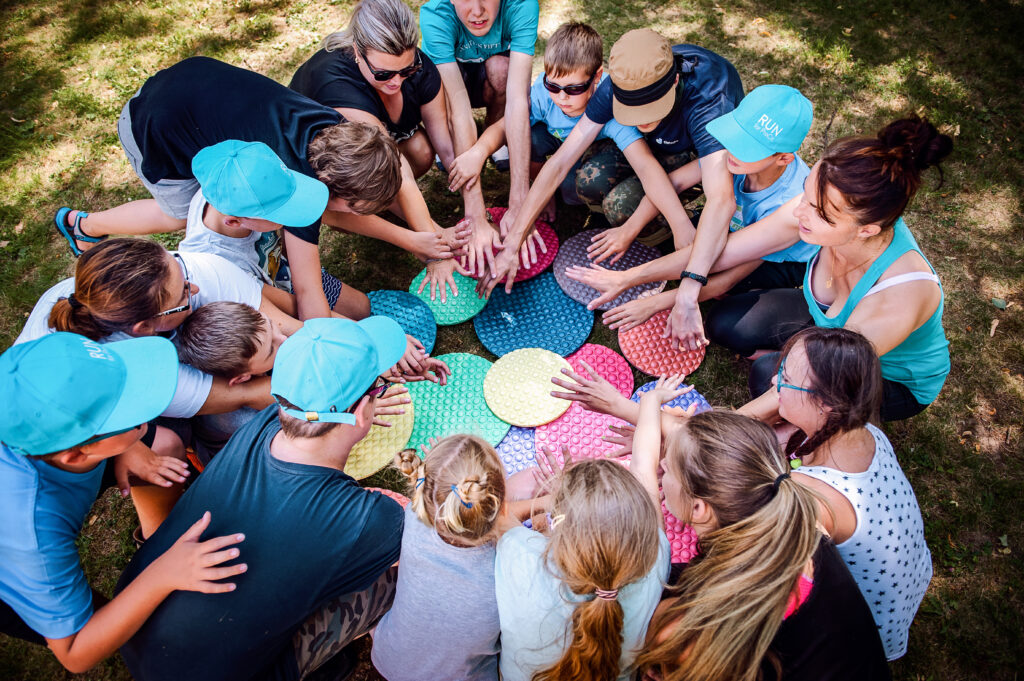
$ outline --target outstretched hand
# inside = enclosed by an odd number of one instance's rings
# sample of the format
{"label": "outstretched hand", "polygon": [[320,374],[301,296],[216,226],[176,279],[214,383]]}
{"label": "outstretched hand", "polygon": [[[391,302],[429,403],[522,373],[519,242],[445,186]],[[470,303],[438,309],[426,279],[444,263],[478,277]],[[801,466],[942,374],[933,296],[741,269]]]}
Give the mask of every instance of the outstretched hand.
{"label": "outstretched hand", "polygon": [[176,483],[184,483],[189,473],[186,462],[175,457],[159,455],[150,448],[140,442],[136,442],[122,453],[115,457],[113,462],[116,481],[123,497],[129,496],[130,492],[129,476],[133,475],[142,480],[163,487],[170,487]]}
{"label": "outstretched hand", "polygon": [[506,249],[499,252],[491,266],[490,274],[485,273],[478,281],[476,291],[479,297],[489,298],[494,288],[504,280],[504,286],[506,293],[511,293],[514,283],[514,279],[519,267],[519,252],[511,249]]}
{"label": "outstretched hand", "polygon": [[672,348],[685,351],[695,351],[710,343],[705,334],[700,310],[696,303],[690,304],[682,304],[677,301],[668,317],[662,337],[670,339]]}
{"label": "outstretched hand", "polygon": [[586,409],[600,413],[616,415],[616,404],[621,400],[627,400],[607,380],[602,377],[588,364],[581,359],[580,363],[588,373],[587,378],[569,369],[562,369],[562,373],[572,381],[567,381],[557,377],[552,377],[551,382],[563,388],[569,392],[551,391],[552,396],[568,400],[580,402]]}
{"label": "outstretched hand", "polygon": [[563,472],[573,461],[572,457],[567,445],[561,445],[562,461],[560,465],[554,450],[544,444],[541,448],[540,454],[537,458],[538,466],[532,470],[542,494],[554,494],[558,489]]}
{"label": "outstretched hand", "polygon": [[588,255],[594,263],[600,263],[610,258],[609,265],[613,265],[621,259],[635,239],[638,234],[626,224],[605,230],[593,236],[587,250]]}
{"label": "outstretched hand", "polygon": [[595,264],[587,266],[574,265],[566,269],[566,276],[571,279],[577,281],[597,290],[601,295],[590,302],[587,306],[589,310],[593,310],[616,299],[619,295],[629,287],[628,277],[626,272],[610,270]]}
{"label": "outstretched hand", "polygon": [[219,581],[244,573],[248,565],[244,563],[223,567],[217,567],[240,556],[239,549],[231,546],[245,540],[244,534],[233,534],[200,541],[201,536],[211,522],[211,515],[208,511],[148,568],[158,572],[158,578],[171,590],[195,591],[205,593],[223,593],[233,591],[236,587],[235,583]]}
{"label": "outstretched hand", "polygon": [[403,405],[411,403],[407,387],[400,385],[392,385],[382,397],[377,399],[374,404],[374,417],[372,423],[383,427],[391,427],[391,422],[382,417],[404,414],[405,412]]}

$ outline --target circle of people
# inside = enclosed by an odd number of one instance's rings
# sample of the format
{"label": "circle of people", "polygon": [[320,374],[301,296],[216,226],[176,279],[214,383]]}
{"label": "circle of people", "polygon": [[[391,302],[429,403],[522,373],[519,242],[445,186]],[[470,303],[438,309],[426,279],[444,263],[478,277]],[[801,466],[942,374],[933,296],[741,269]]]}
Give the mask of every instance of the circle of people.
{"label": "circle of people", "polygon": [[[286,87],[264,76],[206,57],[190,57],[151,76],[124,106],[117,127],[127,159],[153,197],[94,212],[62,207],[53,223],[78,258],[74,275],[44,293],[0,365],[9,405],[0,424],[0,622],[3,632],[48,646],[67,669],[81,673],[118,650],[138,680],[345,678],[356,638],[372,632],[372,663],[386,680],[889,679],[888,661],[901,657],[932,571],[918,500],[877,422],[911,418],[936,398],[950,369],[940,282],[901,216],[930,168],[950,153],[953,142],[917,116],[895,121],[874,135],[835,140],[810,167],[797,154],[812,124],[812,103],[793,87],[766,84],[746,94],[733,64],[705,47],[673,44],[651,29],[632,30],[615,40],[605,67],[601,35],[585,23],[566,22],[547,39],[542,72],[530,85],[538,22],[538,0],[429,0],[416,16],[401,0],[360,0],[346,29],[330,35]],[[599,291],[592,310],[640,283],[677,279],[679,287],[612,307],[602,318],[611,328],[630,329],[667,310],[664,336],[682,353],[715,342],[751,360],[750,402],[737,410],[685,411],[665,406],[690,390],[680,375],[662,377],[634,403],[594,371],[562,371],[559,396],[628,422],[616,435],[629,464],[567,449],[539,453],[536,466],[508,476],[492,444],[467,433],[396,454],[394,465],[408,480],[407,497],[365,489],[343,471],[352,447],[410,402],[402,384],[427,379],[443,387],[452,371],[391,318],[371,315],[368,297],[320,267],[320,226],[375,237],[412,253],[426,264],[420,291],[443,302],[470,276],[482,298],[535,263],[545,249],[535,223],[554,220],[559,204],[588,206],[609,221],[589,244],[590,265],[570,268],[565,275]],[[138,514],[137,549],[110,600],[89,587],[74,543],[96,496],[110,484],[132,498]],[[415,180],[436,166],[464,203],[464,218],[449,228],[435,223]],[[487,158],[509,175],[508,210],[492,223],[480,187]],[[687,564],[672,564],[661,503],[697,536],[698,555]],[[611,269],[635,241],[665,254],[631,269]],[[177,252],[138,236],[186,229]],[[703,193],[702,210],[687,212],[687,198]],[[486,109],[479,135],[473,109]]]}

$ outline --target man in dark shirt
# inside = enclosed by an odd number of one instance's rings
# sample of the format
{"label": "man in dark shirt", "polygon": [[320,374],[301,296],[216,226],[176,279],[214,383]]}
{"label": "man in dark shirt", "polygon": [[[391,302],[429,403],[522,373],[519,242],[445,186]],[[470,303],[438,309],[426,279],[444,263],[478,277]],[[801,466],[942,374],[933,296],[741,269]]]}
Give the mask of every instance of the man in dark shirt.
{"label": "man in dark shirt", "polygon": [[118,584],[124,586],[168,547],[192,520],[197,508],[212,511],[211,537],[225,528],[246,535],[242,548],[248,569],[233,580],[238,588],[228,594],[171,594],[120,652],[134,678],[140,681],[301,679],[371,627],[388,608],[393,596],[403,523],[400,506],[381,494],[365,490],[343,471],[352,447],[369,432],[376,400],[387,385],[377,377],[396,363],[405,350],[406,338],[399,324],[387,317],[371,317],[359,322],[339,319],[311,319],[279,348],[270,390],[279,404],[268,408],[237,432],[180,501],[160,528],[135,555]]}

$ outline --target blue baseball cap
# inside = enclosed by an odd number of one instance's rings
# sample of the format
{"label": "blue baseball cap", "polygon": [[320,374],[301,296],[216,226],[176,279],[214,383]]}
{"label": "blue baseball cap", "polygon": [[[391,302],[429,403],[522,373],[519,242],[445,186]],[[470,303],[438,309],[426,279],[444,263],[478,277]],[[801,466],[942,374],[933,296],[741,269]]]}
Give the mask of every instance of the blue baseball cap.
{"label": "blue baseball cap", "polygon": [[143,337],[102,344],[77,334],[57,332],[29,342],[13,346],[0,356],[0,393],[9,396],[6,407],[0,413],[0,441],[21,454],[42,455],[63,451],[105,434],[115,434],[149,421],[164,411],[177,389],[178,359],[173,343],[162,337]]}
{"label": "blue baseball cap", "polygon": [[406,350],[406,336],[398,322],[386,316],[372,316],[358,322],[335,318],[317,318],[309,320],[280,346],[275,361],[271,381],[271,393],[275,398],[283,398],[298,409],[282,407],[287,414],[295,418],[315,422],[355,424],[355,415],[347,412],[375,382],[377,377],[395,365]]}
{"label": "blue baseball cap", "polygon": [[813,107],[810,101],[794,88],[783,85],[763,85],[751,91],[734,110],[709,122],[706,127],[707,132],[717,139],[734,157],[745,163],[760,161],[776,153],[796,153],[810,129],[813,117]]}
{"label": "blue baseball cap", "polygon": [[318,180],[287,168],[273,150],[263,142],[245,142],[237,140],[227,140],[200,150],[192,159],[192,170],[202,189],[203,195],[214,208],[223,214],[238,217],[264,219],[284,226],[299,227],[310,225],[320,218],[326,208],[329,197],[328,187]]}

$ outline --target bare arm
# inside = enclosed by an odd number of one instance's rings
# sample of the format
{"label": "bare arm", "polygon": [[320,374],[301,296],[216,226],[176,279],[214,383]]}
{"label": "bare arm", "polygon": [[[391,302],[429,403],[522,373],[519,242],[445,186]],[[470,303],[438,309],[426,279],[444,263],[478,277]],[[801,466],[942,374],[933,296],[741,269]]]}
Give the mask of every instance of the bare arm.
{"label": "bare arm", "polygon": [[[671,228],[676,246],[683,246],[693,241],[694,228],[667,174],[643,140],[638,140],[622,151],[642,184],[646,198],[650,200],[657,212],[664,216]],[[702,168],[702,173],[707,171]]]}
{"label": "bare arm", "polygon": [[454,145],[451,132],[448,126],[448,111],[445,90],[442,84],[433,100],[422,105],[420,109],[424,127],[432,146],[446,168],[450,166],[455,157]]}
{"label": "bare arm", "polygon": [[[274,304],[270,298],[265,296],[261,298],[259,310],[267,316],[281,331],[285,336],[289,336],[302,327],[302,322],[295,318],[287,314]],[[265,289],[272,287],[264,286]]]}
{"label": "bare arm", "polygon": [[296,300],[297,313],[300,320],[330,316],[331,308],[323,291],[320,258],[317,244],[309,243],[285,229],[284,234],[285,246],[292,278],[292,285]]}
{"label": "bare arm", "polygon": [[456,191],[466,187],[470,187],[480,174],[487,158],[505,144],[505,127],[503,118],[486,128],[472,148],[460,155],[451,163],[446,165],[449,170],[449,190]]}
{"label": "bare arm", "polygon": [[530,189],[529,168],[531,145],[530,120],[530,98],[529,94],[532,56],[514,51],[510,53],[508,73],[506,84],[505,130],[510,156],[510,180],[509,209],[502,221],[502,234],[507,233],[515,222],[515,215],[522,205]]}
{"label": "bare arm", "polygon": [[210,392],[196,415],[226,413],[245,407],[260,410],[274,403],[270,390],[270,378],[266,376],[261,376],[230,386],[228,378],[214,377]]}

